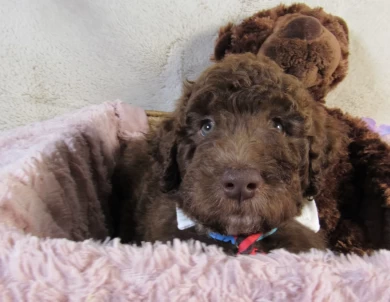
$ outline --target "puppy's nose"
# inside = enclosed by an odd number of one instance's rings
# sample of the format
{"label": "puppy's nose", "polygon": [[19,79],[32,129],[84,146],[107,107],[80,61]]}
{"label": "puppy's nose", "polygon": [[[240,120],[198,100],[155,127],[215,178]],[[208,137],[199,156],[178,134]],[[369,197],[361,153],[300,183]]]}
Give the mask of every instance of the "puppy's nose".
{"label": "puppy's nose", "polygon": [[254,169],[232,170],[231,168],[230,170],[226,170],[222,177],[222,184],[225,195],[229,198],[238,200],[240,202],[255,196],[256,190],[260,185],[262,180],[260,173]]}

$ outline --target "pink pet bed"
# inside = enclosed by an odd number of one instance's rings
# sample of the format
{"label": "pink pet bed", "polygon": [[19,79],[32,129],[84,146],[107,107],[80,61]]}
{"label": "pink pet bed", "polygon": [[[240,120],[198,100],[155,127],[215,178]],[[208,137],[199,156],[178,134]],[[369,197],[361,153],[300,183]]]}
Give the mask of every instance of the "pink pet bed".
{"label": "pink pet bed", "polygon": [[117,239],[108,239],[110,222],[105,214],[109,208],[111,190],[110,179],[117,160],[121,140],[140,135],[148,130],[147,118],[144,111],[119,102],[113,102],[87,108],[73,114],[2,133],[0,139],[0,301],[390,301],[390,251],[379,251],[371,256],[360,257],[355,255],[338,256],[331,253],[314,251],[304,254],[296,255],[280,250],[264,255],[231,257],[224,255],[217,247],[208,247],[204,253],[199,242],[184,243],[177,241],[172,245],[154,244],[145,244],[141,247],[120,244]]}

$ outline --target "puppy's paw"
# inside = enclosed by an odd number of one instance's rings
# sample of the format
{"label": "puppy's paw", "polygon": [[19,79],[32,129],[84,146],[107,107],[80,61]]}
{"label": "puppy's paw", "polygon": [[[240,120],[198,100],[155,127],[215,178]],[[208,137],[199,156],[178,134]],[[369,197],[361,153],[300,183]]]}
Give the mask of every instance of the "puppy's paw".
{"label": "puppy's paw", "polygon": [[325,239],[321,232],[316,233],[311,230],[298,222],[292,219],[282,224],[274,234],[266,238],[260,242],[262,249],[266,252],[276,249],[285,249],[293,253],[297,253],[309,251],[311,249],[315,249],[324,250],[327,248]]}

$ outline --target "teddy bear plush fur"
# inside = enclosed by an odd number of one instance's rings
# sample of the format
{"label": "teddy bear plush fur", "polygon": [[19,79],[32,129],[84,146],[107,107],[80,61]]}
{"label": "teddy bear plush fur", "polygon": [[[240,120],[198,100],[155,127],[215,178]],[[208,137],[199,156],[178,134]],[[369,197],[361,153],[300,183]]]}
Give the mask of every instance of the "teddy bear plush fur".
{"label": "teddy bear plush fur", "polygon": [[342,112],[338,109],[328,109],[328,113],[344,124],[346,135],[349,141],[345,148],[344,153],[340,156],[339,163],[334,170],[328,174],[316,198],[322,231],[327,235],[329,248],[337,252],[348,253],[352,252],[360,254],[382,248],[390,249],[390,146],[382,141],[377,133],[370,131],[365,122]]}
{"label": "teddy bear plush fur", "polygon": [[[328,113],[340,121],[344,128],[347,143],[344,150],[340,155],[339,164],[327,176],[315,198],[319,213],[321,228],[327,238],[329,247],[335,252],[364,254],[375,249],[390,248],[390,147],[360,119],[348,115],[337,109],[327,109]],[[302,3],[289,6],[281,5],[275,8],[259,12],[236,25],[231,23],[221,28],[215,45],[214,60],[220,60],[231,53],[240,53],[251,52],[255,54],[263,54],[274,60],[286,73],[294,75],[302,81],[316,101],[324,102],[327,93],[346,77],[348,65],[348,29],[346,24],[341,18],[328,14],[320,8],[312,9]]]}
{"label": "teddy bear plush fur", "polygon": [[235,53],[251,52],[255,54],[261,53],[273,59],[286,73],[291,74],[300,79],[316,100],[323,101],[326,94],[346,76],[348,65],[348,28],[345,22],[340,18],[326,13],[320,8],[313,9],[303,4],[295,4],[289,7],[281,5],[269,10],[261,11],[236,25],[230,23],[220,29],[219,36],[216,42],[214,56],[215,60],[221,60],[226,54]]}

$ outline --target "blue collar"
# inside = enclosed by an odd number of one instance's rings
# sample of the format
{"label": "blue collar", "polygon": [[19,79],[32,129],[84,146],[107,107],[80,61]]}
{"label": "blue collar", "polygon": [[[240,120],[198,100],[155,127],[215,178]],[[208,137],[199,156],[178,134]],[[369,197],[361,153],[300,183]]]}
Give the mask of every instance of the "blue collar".
{"label": "blue collar", "polygon": [[[213,232],[210,232],[208,235],[212,238],[219,241],[226,242],[230,242],[235,245],[237,244],[237,236],[225,235]],[[256,241],[259,241],[273,234],[277,231],[277,228],[275,228],[270,231],[261,235]]]}

